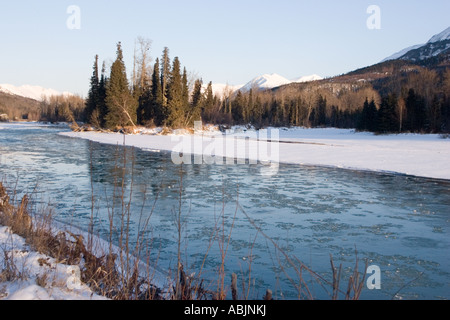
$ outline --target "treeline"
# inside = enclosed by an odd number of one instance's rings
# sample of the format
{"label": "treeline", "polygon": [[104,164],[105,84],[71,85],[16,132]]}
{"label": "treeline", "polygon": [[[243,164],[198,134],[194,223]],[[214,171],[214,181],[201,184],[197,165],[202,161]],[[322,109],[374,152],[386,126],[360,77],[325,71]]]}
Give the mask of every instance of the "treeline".
{"label": "treeline", "polygon": [[39,121],[56,123],[57,122],[69,122],[73,123],[78,122],[83,122],[85,118],[85,101],[82,97],[75,95],[60,95],[56,96],[52,96],[44,98],[40,103],[39,108]]}
{"label": "treeline", "polygon": [[287,92],[278,92],[251,90],[247,92],[238,92],[214,101],[212,114],[216,118],[208,120],[215,123],[230,124],[250,124],[257,128],[272,126],[335,127],[344,128],[354,128],[360,116],[360,107],[368,95],[378,101],[377,93],[370,88],[363,88],[357,91],[349,90],[339,96],[335,96],[332,91],[320,87],[315,84],[310,84],[301,89],[296,88]]}
{"label": "treeline", "polygon": [[133,75],[130,82],[127,77],[126,68],[123,59],[122,44],[118,42],[116,59],[112,65],[109,76],[106,73],[104,64],[100,75],[98,64],[98,56],[95,57],[93,72],[90,83],[90,88],[86,102],[86,121],[96,127],[114,130],[119,128],[134,127],[138,125],[151,126],[164,126],[175,128],[192,126],[194,121],[201,120],[202,113],[213,98],[211,83],[207,91],[203,90],[202,79],[190,79],[186,69],[181,67],[180,59],[176,57],[171,61],[168,47],[164,49],[161,59],[157,58],[155,63],[151,65],[149,53],[151,42],[141,38],[138,41],[138,50],[139,54],[135,54],[134,61]]}
{"label": "treeline", "polygon": [[45,97],[40,101],[19,96],[0,93],[0,114],[5,115],[4,120],[21,121],[66,122],[83,122],[85,119],[85,101],[82,97],[74,95],[66,95]]}
{"label": "treeline", "polygon": [[216,99],[213,107],[215,118],[209,120],[215,123],[244,124],[251,124],[256,127],[275,126],[333,127],[342,128],[355,128],[361,131],[369,131],[379,133],[415,132],[428,133],[450,132],[450,68],[442,72],[421,68],[404,73],[400,75],[394,74],[385,80],[384,84],[377,83],[377,89],[369,81],[361,81],[353,82],[349,81],[339,82],[334,80],[303,84],[288,85],[276,90],[263,92],[252,90],[245,93],[226,94],[220,99]]}
{"label": "treeline", "polygon": [[[384,65],[368,70],[379,77],[373,81],[362,75],[354,80],[344,77],[309,83],[288,85],[274,90],[261,91],[254,89],[246,92],[225,90],[221,96],[214,95],[211,82],[205,87],[202,81],[187,73],[186,68],[182,68],[179,58],[170,59],[168,47],[164,49],[162,56],[152,64],[150,54],[151,41],[139,38],[135,52],[132,78],[128,79],[124,62],[121,42],[117,44],[117,55],[108,75],[104,63],[101,72],[97,55],[95,58],[88,96],[86,100],[84,116],[85,121],[96,127],[114,130],[127,127],[144,126],[191,127],[194,121],[201,120],[205,123],[232,125],[251,125],[257,128],[272,126],[289,126],[355,128],[359,130],[384,133],[397,132],[450,132],[450,69],[436,71],[425,67],[415,66],[411,68],[403,66],[384,72],[375,69],[390,67]],[[379,76],[390,73],[388,77]]]}
{"label": "treeline", "polygon": [[86,122],[98,128],[105,128],[113,130],[140,125],[145,126],[165,126],[173,128],[192,127],[195,120],[201,120],[206,123],[233,125],[238,124],[250,124],[256,127],[273,126],[316,126],[355,127],[364,101],[368,96],[378,100],[377,93],[368,86],[357,91],[350,89],[343,92],[337,97],[327,89],[317,88],[308,88],[288,94],[278,95],[268,91],[251,90],[247,92],[235,92],[225,90],[222,96],[214,95],[211,81],[205,86],[202,80],[188,75],[186,68],[182,68],[178,56],[171,60],[169,54],[169,49],[165,48],[161,56],[152,65],[149,54],[151,41],[139,38],[135,50],[132,78],[128,79],[124,62],[121,42],[117,44],[116,58],[108,75],[104,63],[100,73],[99,68],[99,57],[95,56],[89,92],[86,102]]}
{"label": "treeline", "polygon": [[360,117],[356,127],[358,130],[384,133],[407,132],[432,133],[446,133],[450,132],[450,68],[440,73],[433,70],[423,69],[410,73],[406,78],[396,80],[395,85],[390,81],[389,87],[384,87],[385,92],[379,105],[366,101],[362,108]]}

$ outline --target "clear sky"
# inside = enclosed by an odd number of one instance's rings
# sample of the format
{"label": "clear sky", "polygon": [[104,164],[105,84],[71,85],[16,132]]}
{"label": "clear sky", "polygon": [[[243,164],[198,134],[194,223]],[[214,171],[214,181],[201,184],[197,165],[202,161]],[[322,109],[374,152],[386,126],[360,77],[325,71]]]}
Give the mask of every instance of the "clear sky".
{"label": "clear sky", "polygon": [[[100,61],[110,62],[115,58],[116,42],[122,41],[127,71],[131,75],[135,39],[139,36],[153,40],[151,54],[153,58],[160,57],[165,45],[169,48],[171,58],[178,56],[188,71],[195,73],[206,82],[243,84],[255,77],[265,73],[277,73],[289,79],[305,75],[318,74],[324,77],[337,75],[373,64],[408,46],[423,43],[450,26],[450,0],[425,1],[421,0],[345,0],[341,1],[259,0],[171,0],[167,1],[137,0],[119,1],[89,0],[0,1],[0,83],[19,85],[29,84],[87,95],[95,54],[99,55]],[[371,4],[380,7],[380,29],[369,29],[366,21],[373,15],[366,11]],[[66,23],[75,21],[67,10],[71,4],[80,8],[79,29],[69,29]]]}

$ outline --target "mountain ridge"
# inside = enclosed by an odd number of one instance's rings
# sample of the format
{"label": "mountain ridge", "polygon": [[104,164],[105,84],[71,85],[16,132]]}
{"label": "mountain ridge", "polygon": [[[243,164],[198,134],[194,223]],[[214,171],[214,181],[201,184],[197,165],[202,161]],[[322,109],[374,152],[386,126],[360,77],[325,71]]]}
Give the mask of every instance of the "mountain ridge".
{"label": "mountain ridge", "polygon": [[405,48],[382,60],[381,62],[385,62],[391,60],[396,60],[398,59],[414,61],[424,60],[438,55],[445,52],[450,49],[450,27],[441,32],[431,37],[428,42],[424,44],[420,44]]}

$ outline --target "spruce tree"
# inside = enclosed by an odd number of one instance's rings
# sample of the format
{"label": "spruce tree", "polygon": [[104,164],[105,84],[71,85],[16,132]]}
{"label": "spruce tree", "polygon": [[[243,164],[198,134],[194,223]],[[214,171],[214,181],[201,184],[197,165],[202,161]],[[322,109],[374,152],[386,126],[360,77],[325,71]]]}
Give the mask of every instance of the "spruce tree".
{"label": "spruce tree", "polygon": [[161,63],[161,84],[163,95],[163,107],[166,108],[167,106],[167,95],[168,85],[170,78],[171,74],[170,65],[169,50],[166,46],[164,49],[162,58]]}
{"label": "spruce tree", "polygon": [[364,131],[368,130],[368,124],[369,120],[368,116],[369,110],[369,103],[367,97],[366,99],[363,106],[363,107],[357,126],[357,130],[360,131]]}
{"label": "spruce tree", "polygon": [[108,111],[106,118],[106,126],[111,129],[118,127],[132,126],[136,126],[137,118],[136,112],[137,106],[137,101],[130,91],[125,65],[123,61],[123,55],[120,41],[117,45],[117,57],[111,68],[111,72],[108,85],[106,92],[106,103]]}
{"label": "spruce tree", "polygon": [[151,87],[149,81],[145,81],[144,85],[140,90],[140,94],[138,98],[137,118],[137,122],[140,124],[144,125],[148,124],[148,123],[154,116],[152,112],[153,111],[152,104],[152,99],[153,101]]}
{"label": "spruce tree", "polygon": [[[214,97],[212,87],[212,82],[209,82],[205,93],[205,101],[204,101],[202,113],[205,118],[210,121],[212,120],[212,111],[214,103]],[[244,105],[240,105],[241,111],[242,114],[244,106]]]}
{"label": "spruce tree", "polygon": [[366,127],[368,131],[373,132],[375,132],[377,128],[377,121],[378,123],[377,114],[378,112],[374,99],[372,99],[368,106],[366,117],[367,117],[367,121],[366,123],[367,127]]}
{"label": "spruce tree", "polygon": [[[245,99],[241,91],[239,90],[236,95],[236,97],[233,102],[232,105],[232,115],[234,122],[238,124],[243,122],[243,110],[245,103]],[[208,100],[208,96],[207,94],[207,98]]]}
{"label": "spruce tree", "polygon": [[151,45],[151,41],[140,37],[137,40],[139,48],[139,55],[134,57],[135,63],[133,75],[134,77],[133,91],[134,95],[138,102],[137,113],[137,122],[142,125],[147,125],[153,117],[151,112],[152,108],[151,105],[152,101],[151,80],[151,68],[150,63],[151,59],[149,53]]}
{"label": "spruce tree", "polygon": [[160,75],[160,67],[159,58],[157,58],[153,68],[152,83],[151,88],[152,92],[151,99],[151,110],[147,110],[152,116],[156,125],[162,125],[166,119],[167,115],[163,106],[163,97],[164,95],[162,89],[162,85]]}
{"label": "spruce tree", "polygon": [[97,107],[98,113],[98,122],[100,123],[100,127],[104,128],[105,127],[106,117],[108,110],[107,106],[106,105],[106,92],[108,83],[108,79],[106,75],[106,69],[105,62],[103,62],[102,67],[101,75],[99,84],[98,97],[98,103]]}
{"label": "spruce tree", "polygon": [[140,74],[139,80],[134,87],[134,95],[138,102],[137,113],[137,122],[142,125],[146,125],[153,118],[151,105],[152,103],[152,97],[151,80],[148,76],[146,71],[147,71],[144,64]]}
{"label": "spruce tree", "polygon": [[376,102],[372,99],[370,103],[369,102],[367,98],[366,97],[362,111],[358,120],[357,126],[357,130],[362,131],[366,131],[375,132],[377,129],[377,109],[375,103]]}
{"label": "spruce tree", "polygon": [[87,122],[93,125],[100,125],[96,123],[95,114],[99,115],[94,111],[97,109],[99,101],[99,83],[98,60],[98,55],[96,55],[94,64],[93,69],[93,73],[90,82],[90,87],[87,98],[86,103],[86,115],[85,117]]}
{"label": "spruce tree", "polygon": [[394,132],[398,131],[396,111],[398,102],[396,94],[389,94],[388,96],[383,98],[378,113],[378,126],[377,131],[381,133],[387,133]]}
{"label": "spruce tree", "polygon": [[174,59],[169,81],[167,85],[167,105],[168,111],[167,126],[172,127],[179,128],[185,126],[185,109],[183,103],[183,88],[182,77],[180,69],[180,62],[177,56]]}
{"label": "spruce tree", "polygon": [[425,126],[426,120],[425,100],[421,96],[417,95],[414,89],[409,89],[405,104],[407,116],[406,129],[412,132],[415,132],[423,130]]}
{"label": "spruce tree", "polygon": [[189,104],[189,89],[188,78],[186,68],[183,69],[182,82],[182,98],[184,109],[188,109],[187,108]]}
{"label": "spruce tree", "polygon": [[203,102],[203,97],[202,88],[203,84],[201,79],[197,79],[194,84],[194,88],[193,90],[190,108],[190,110],[188,113],[189,121],[188,125],[192,125],[195,121],[199,121],[202,120],[201,114],[201,110]]}

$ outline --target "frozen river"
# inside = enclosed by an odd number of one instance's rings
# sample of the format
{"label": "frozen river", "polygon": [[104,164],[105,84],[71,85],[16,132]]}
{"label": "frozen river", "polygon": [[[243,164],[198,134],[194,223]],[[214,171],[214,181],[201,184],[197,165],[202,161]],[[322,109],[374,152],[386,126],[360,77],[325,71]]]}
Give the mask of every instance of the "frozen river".
{"label": "frozen river", "polygon": [[[381,290],[363,290],[362,299],[450,299],[450,182],[409,176],[296,165],[280,164],[277,174],[266,176],[259,175],[260,165],[185,165],[181,168],[171,162],[170,153],[145,151],[66,137],[57,134],[68,129],[32,124],[2,124],[0,132],[0,175],[9,187],[17,185],[18,193],[33,192],[35,201],[52,204],[55,219],[87,230],[93,214],[95,223],[94,232],[108,239],[111,213],[122,210],[120,195],[124,191],[124,205],[130,204],[130,231],[134,239],[137,232],[147,239],[150,249],[141,254],[150,256],[150,262],[161,270],[173,269],[176,265],[179,241],[185,267],[190,273],[202,270],[205,279],[216,279],[223,249],[228,248],[224,263],[227,286],[233,272],[238,274],[240,295],[245,294],[241,284],[245,282],[249,298],[261,298],[268,287],[277,299],[297,299],[298,293],[290,280],[297,281],[297,274],[288,261],[300,260],[327,280],[331,280],[330,253],[336,266],[343,264],[343,280],[347,279],[354,265],[356,248],[362,272],[365,260],[381,269]],[[328,292],[305,272],[304,277],[313,296],[320,299],[329,299]],[[181,222],[181,240],[177,231],[177,219]],[[123,170],[124,154],[127,163]]]}

